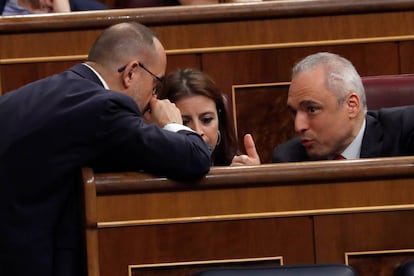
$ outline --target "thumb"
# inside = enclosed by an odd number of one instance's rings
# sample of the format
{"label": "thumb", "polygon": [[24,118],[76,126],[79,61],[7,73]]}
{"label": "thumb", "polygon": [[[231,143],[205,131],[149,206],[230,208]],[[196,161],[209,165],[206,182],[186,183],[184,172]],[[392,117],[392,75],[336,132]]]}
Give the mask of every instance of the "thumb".
{"label": "thumb", "polygon": [[148,103],[145,111],[149,111],[149,113],[150,113],[157,108],[158,100],[155,96],[151,97]]}
{"label": "thumb", "polygon": [[244,137],[244,144],[247,155],[251,158],[258,159],[258,160],[260,159],[258,154],[256,150],[255,144],[253,138],[251,134],[246,134]]}

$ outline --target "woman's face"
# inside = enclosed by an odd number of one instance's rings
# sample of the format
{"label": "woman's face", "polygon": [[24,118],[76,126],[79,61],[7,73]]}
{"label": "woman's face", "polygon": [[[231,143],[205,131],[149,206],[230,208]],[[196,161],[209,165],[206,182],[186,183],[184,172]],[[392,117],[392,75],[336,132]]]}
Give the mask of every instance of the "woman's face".
{"label": "woman's face", "polygon": [[210,147],[211,147],[213,151],[217,144],[218,139],[219,125],[217,110],[215,102],[211,99],[207,97],[199,95],[193,95],[195,96],[185,97],[175,102],[176,106],[178,107],[181,112],[183,120],[183,124],[189,127],[198,133]]}

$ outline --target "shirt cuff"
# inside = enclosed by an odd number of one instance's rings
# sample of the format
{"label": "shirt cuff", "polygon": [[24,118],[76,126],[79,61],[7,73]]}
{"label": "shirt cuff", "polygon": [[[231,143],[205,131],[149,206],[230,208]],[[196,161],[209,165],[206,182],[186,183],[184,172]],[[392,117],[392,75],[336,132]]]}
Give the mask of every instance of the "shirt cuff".
{"label": "shirt cuff", "polygon": [[186,126],[176,123],[169,123],[162,127],[166,130],[173,132],[177,132],[181,130],[185,130],[195,132],[192,129]]}

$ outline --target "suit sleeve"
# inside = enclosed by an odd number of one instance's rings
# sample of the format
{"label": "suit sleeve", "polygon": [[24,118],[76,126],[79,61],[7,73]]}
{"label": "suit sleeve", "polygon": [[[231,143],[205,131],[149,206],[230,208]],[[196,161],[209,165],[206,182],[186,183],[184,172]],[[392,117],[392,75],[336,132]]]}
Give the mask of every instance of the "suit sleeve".
{"label": "suit sleeve", "polygon": [[185,130],[174,132],[165,130],[153,124],[146,124],[139,111],[131,106],[126,105],[122,102],[109,100],[103,113],[101,120],[103,132],[98,134],[98,139],[103,147],[103,152],[108,153],[99,157],[103,160],[108,163],[118,162],[119,169],[142,170],[151,173],[177,179],[184,179],[198,177],[205,174],[209,171],[211,164],[210,151],[208,146],[200,136],[194,132]]}
{"label": "suit sleeve", "polygon": [[405,149],[402,151],[406,151],[407,156],[408,155],[414,155],[414,106],[410,106],[405,109],[405,121],[402,127],[403,131],[404,129],[404,133],[403,135],[405,139]]}

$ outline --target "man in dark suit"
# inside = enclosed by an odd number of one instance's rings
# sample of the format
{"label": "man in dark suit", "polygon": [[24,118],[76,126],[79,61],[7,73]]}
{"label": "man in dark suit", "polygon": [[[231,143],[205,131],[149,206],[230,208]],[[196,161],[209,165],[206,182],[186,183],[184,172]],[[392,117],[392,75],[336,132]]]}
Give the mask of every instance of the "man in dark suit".
{"label": "man in dark suit", "polygon": [[98,38],[90,51],[87,62],[75,66],[66,71],[21,87],[0,97],[0,275],[28,275],[57,276],[72,275],[77,276],[85,274],[82,219],[79,170],[83,166],[90,166],[98,171],[142,170],[151,173],[177,179],[201,177],[210,170],[210,149],[200,136],[182,124],[180,111],[169,100],[158,100],[154,94],[166,69],[166,55],[162,44],[148,28],[137,23],[121,23],[106,29]]}
{"label": "man in dark suit", "polygon": [[364,88],[360,77],[352,64],[344,58],[330,53],[318,53],[306,57],[293,68],[291,84],[289,90],[287,103],[294,116],[295,129],[299,135],[285,143],[276,147],[273,152],[273,162],[291,162],[313,160],[336,159],[351,159],[373,157],[384,157],[414,155],[414,106],[390,108],[367,112],[366,98]]}

